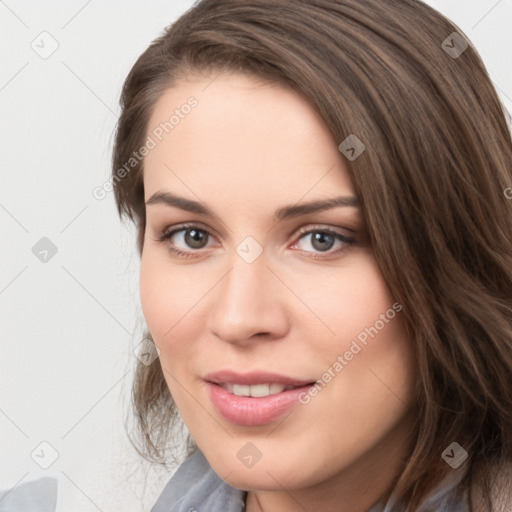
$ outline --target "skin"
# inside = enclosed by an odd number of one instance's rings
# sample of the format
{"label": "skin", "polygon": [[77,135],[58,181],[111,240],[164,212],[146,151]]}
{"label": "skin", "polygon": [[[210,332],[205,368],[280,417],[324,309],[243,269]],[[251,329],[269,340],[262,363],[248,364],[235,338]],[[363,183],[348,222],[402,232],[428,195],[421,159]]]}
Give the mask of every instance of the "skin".
{"label": "skin", "polygon": [[[190,77],[167,90],[158,100],[148,126],[148,133],[193,95],[199,103],[145,158],[144,177],[145,201],[157,192],[167,192],[204,204],[214,215],[195,213],[161,203],[146,205],[147,221],[140,273],[140,291],[144,316],[160,353],[160,360],[169,389],[189,431],[217,474],[232,486],[248,490],[247,511],[284,512],[302,510],[362,512],[380,500],[410,451],[415,378],[415,361],[411,342],[406,338],[399,312],[306,406],[298,403],[285,418],[262,426],[240,426],[223,419],[212,404],[202,377],[221,368],[244,372],[262,370],[313,381],[320,378],[347,349],[359,333],[376,322],[395,303],[366,240],[362,211],[356,206],[340,206],[275,222],[275,212],[282,207],[355,194],[347,162],[319,116],[301,97],[287,88],[233,72],[215,77]],[[158,238],[187,222],[211,233],[204,248],[191,248],[183,231],[162,242]],[[235,250],[248,235],[254,238],[264,251],[253,263],[246,263]],[[314,243],[311,233],[327,229],[355,240],[352,244],[336,240],[330,249]],[[263,455],[256,464],[248,468],[236,457],[239,450],[250,441]],[[188,257],[169,251],[171,246],[183,250]]]}

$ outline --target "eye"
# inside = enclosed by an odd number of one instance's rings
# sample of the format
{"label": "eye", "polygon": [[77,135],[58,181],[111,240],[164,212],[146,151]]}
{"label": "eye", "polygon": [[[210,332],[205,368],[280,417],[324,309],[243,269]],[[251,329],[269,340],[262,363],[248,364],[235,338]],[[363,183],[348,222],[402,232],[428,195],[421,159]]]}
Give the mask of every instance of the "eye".
{"label": "eye", "polygon": [[199,249],[204,248],[208,243],[209,239],[209,235],[206,231],[194,228],[188,228],[180,231],[175,232],[173,237],[176,244],[185,244],[188,248]]}
{"label": "eye", "polygon": [[173,252],[179,255],[186,255],[206,248],[212,245],[212,237],[208,230],[195,226],[181,226],[170,231],[163,233],[158,239],[159,242],[168,242],[168,249]]}
{"label": "eye", "polygon": [[[215,245],[216,241],[210,232],[205,228],[195,225],[181,225],[165,232],[156,240],[159,242],[167,242],[167,247],[170,252],[178,256],[189,257],[204,255],[201,250],[209,248]],[[331,256],[343,251],[356,242],[354,238],[353,239],[331,229],[321,228],[316,229],[311,229],[302,231],[291,248],[299,250],[310,254],[314,257],[326,257]]]}
{"label": "eye", "polygon": [[306,252],[317,253],[326,253],[333,254],[343,250],[354,243],[355,243],[355,239],[347,237],[340,233],[326,229],[315,229],[303,233],[292,247]]}

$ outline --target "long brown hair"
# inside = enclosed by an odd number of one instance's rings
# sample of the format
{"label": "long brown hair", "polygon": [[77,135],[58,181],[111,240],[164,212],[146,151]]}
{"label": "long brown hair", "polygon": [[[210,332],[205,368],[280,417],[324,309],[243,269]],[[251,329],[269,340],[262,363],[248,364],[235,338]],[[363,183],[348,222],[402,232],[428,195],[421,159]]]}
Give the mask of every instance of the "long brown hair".
{"label": "long brown hair", "polygon": [[[143,158],[126,167],[129,158],[145,144],[151,110],[163,91],[191,73],[213,77],[221,71],[240,71],[267,81],[285,84],[309,102],[340,144],[352,133],[366,145],[358,159],[347,162],[361,203],[374,255],[395,299],[402,304],[407,333],[415,347],[419,370],[416,393],[418,406],[412,453],[390,491],[413,512],[425,497],[451,470],[440,455],[455,440],[470,454],[461,486],[470,490],[480,486],[489,491],[496,475],[512,458],[512,199],[512,141],[505,113],[480,58],[461,30],[433,9],[417,0],[201,0],[161,34],[138,59],[125,81],[120,102],[122,110],[116,134],[113,158],[113,186],[119,214],[137,223],[138,249],[142,254],[145,224]],[[139,428],[140,454],[164,463],[172,426],[180,421],[159,364],[139,364],[133,386],[133,405]]]}

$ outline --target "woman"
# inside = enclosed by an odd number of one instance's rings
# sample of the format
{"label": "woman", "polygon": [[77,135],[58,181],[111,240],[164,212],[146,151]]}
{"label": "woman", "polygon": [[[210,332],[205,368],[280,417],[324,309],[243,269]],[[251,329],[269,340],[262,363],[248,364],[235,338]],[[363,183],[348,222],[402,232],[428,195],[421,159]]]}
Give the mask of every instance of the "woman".
{"label": "woman", "polygon": [[454,25],[422,2],[406,0],[247,0],[201,0],[155,40],[134,65],[124,85],[113,159],[113,178],[118,210],[137,224],[142,308],[158,360],[141,358],[132,392],[145,456],[163,462],[181,418],[189,431],[189,456],[165,488],[153,511],[429,511],[510,510],[512,442],[512,202],[507,198],[512,182],[512,143],[504,112],[477,52]]}

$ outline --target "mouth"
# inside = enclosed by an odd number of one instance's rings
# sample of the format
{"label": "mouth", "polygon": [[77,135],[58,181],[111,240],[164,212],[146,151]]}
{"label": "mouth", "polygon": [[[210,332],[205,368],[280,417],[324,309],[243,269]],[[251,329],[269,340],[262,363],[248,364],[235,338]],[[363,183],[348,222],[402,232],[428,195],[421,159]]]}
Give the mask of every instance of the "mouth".
{"label": "mouth", "polygon": [[300,395],[306,392],[317,381],[296,379],[278,374],[272,374],[265,372],[255,372],[243,374],[239,374],[229,371],[224,371],[209,375],[204,378],[207,385],[210,400],[221,416],[234,424],[248,426],[254,426],[267,424],[280,418],[299,402]]}

